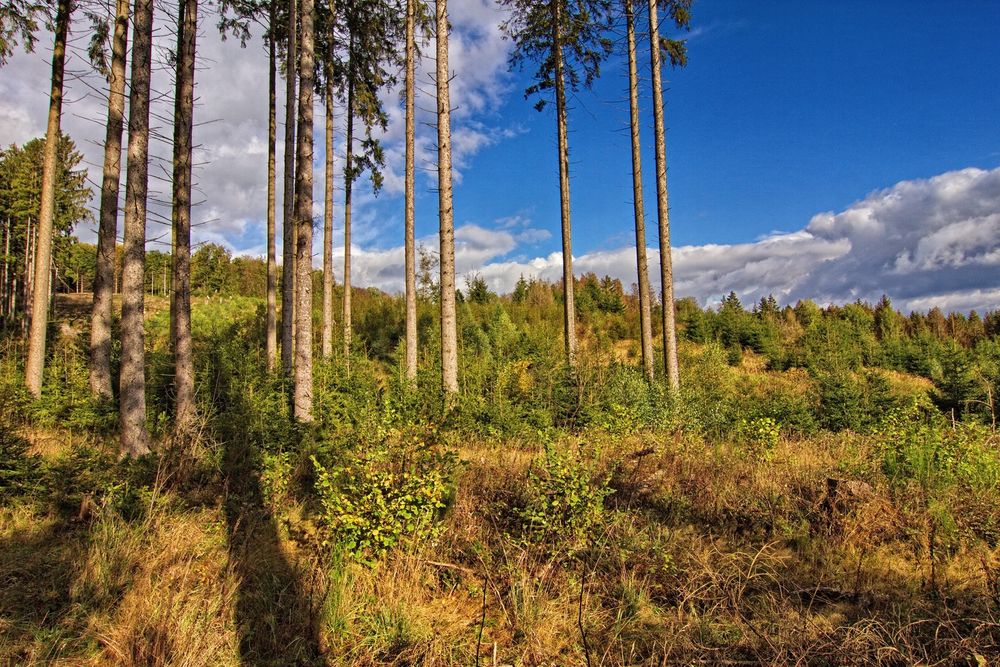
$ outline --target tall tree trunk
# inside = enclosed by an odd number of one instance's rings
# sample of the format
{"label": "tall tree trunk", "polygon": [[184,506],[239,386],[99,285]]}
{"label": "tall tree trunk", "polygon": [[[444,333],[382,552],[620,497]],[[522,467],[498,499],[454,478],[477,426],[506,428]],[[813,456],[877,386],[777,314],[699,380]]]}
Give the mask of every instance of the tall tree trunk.
{"label": "tall tree trunk", "polygon": [[34,288],[33,271],[35,255],[35,250],[37,231],[37,225],[33,226],[33,220],[29,217],[27,221],[27,235],[26,239],[27,249],[25,254],[24,283],[24,316],[22,319],[22,335],[26,333],[30,325],[31,317],[31,305],[33,302]]}
{"label": "tall tree trunk", "polygon": [[353,145],[354,103],[353,56],[354,40],[352,35],[350,39],[348,70],[347,118],[346,131],[346,152],[344,172],[345,189],[344,220],[344,264],[342,310],[342,336],[344,363],[348,374],[350,370],[350,357],[352,338],[351,299],[351,231],[353,168]]}
{"label": "tall tree trunk", "polygon": [[328,359],[332,354],[333,320],[333,271],[332,242],[333,220],[333,169],[334,165],[333,154],[334,149],[333,136],[333,104],[332,85],[328,68],[325,89],[325,160],[324,187],[323,272],[322,327],[321,349],[323,358]]}
{"label": "tall tree trunk", "polygon": [[192,150],[193,110],[198,0],[181,0],[179,8],[174,126],[173,177],[173,226],[174,238],[173,273],[174,315],[172,330],[175,367],[175,434],[182,437],[189,436],[196,415],[191,327],[191,301],[190,297]]}
{"label": "tall tree trunk", "polygon": [[32,292],[32,273],[34,253],[33,242],[33,222],[31,217],[28,217],[26,224],[25,250],[23,274],[24,290],[24,297],[25,321],[30,320],[30,307]]}
{"label": "tall tree trunk", "polygon": [[571,220],[567,124],[564,66],[561,31],[561,0],[551,0],[553,17],[552,52],[555,68],[555,83],[558,148],[563,266],[565,351],[569,365],[575,367],[577,346],[575,325],[574,280],[572,264]]}
{"label": "tall tree trunk", "polygon": [[457,339],[454,242],[454,215],[453,211],[449,81],[447,0],[436,0],[436,65],[439,207],[441,343],[442,387],[447,396],[458,393],[457,360]]}
{"label": "tall tree trunk", "polygon": [[295,313],[296,327],[295,335],[294,402],[294,417],[303,423],[312,421],[313,380],[312,375],[312,232],[313,180],[313,103],[314,69],[313,0],[301,0],[301,32],[300,79],[298,106],[297,168],[296,177],[297,271]]}
{"label": "tall tree trunk", "polygon": [[276,76],[276,47],[274,35],[276,16],[276,0],[271,0],[269,10],[269,31],[268,44],[269,66],[268,150],[267,233],[266,318],[265,353],[268,372],[274,371],[277,360],[276,286],[277,281],[276,252]]}
{"label": "tall tree trunk", "polygon": [[33,397],[39,398],[41,394],[48,322],[51,259],[52,255],[52,240],[60,134],[61,113],[66,45],[73,0],[59,0],[57,11],[55,39],[52,60],[50,104],[44,152],[40,210],[36,235],[36,248],[34,270],[34,292],[31,304],[32,314],[28,354],[25,370],[26,386]]}
{"label": "tall tree trunk", "polygon": [[9,265],[10,249],[11,227],[11,218],[7,216],[5,226],[5,242],[3,272],[2,289],[0,292],[0,315],[6,318],[8,314],[9,296]]}
{"label": "tall tree trunk", "polygon": [[122,279],[120,398],[121,447],[124,454],[136,456],[149,452],[149,437],[145,423],[146,416],[144,362],[144,282],[146,211],[148,180],[149,109],[153,15],[153,0],[135,0],[133,16],[133,37],[129,116],[129,133],[124,222],[124,246]]}
{"label": "tall tree trunk", "polygon": [[652,381],[654,377],[654,369],[650,296],[647,260],[641,161],[641,148],[639,118],[637,63],[633,0],[624,0],[627,29],[631,139],[633,191],[640,315],[640,335],[643,370],[648,380]]}
{"label": "tall tree trunk", "polygon": [[283,370],[287,378],[291,377],[294,360],[294,315],[295,289],[296,227],[294,218],[295,200],[295,120],[297,61],[296,9],[296,0],[288,0],[289,10],[288,43],[286,51],[286,90],[284,154],[282,299],[281,325],[282,329],[281,357]]}
{"label": "tall tree trunk", "polygon": [[408,381],[415,382],[417,373],[417,324],[415,263],[414,158],[415,129],[414,125],[415,75],[415,26],[416,0],[407,0],[406,30],[405,77],[405,173],[404,201],[405,235],[404,243],[405,267],[405,376]]}
{"label": "tall tree trunk", "polygon": [[680,385],[677,349],[672,263],[669,224],[669,205],[666,168],[665,135],[660,46],[656,0],[648,0],[649,34],[654,118],[655,154],[657,177],[657,205],[659,232],[664,360],[669,390],[677,391]]}

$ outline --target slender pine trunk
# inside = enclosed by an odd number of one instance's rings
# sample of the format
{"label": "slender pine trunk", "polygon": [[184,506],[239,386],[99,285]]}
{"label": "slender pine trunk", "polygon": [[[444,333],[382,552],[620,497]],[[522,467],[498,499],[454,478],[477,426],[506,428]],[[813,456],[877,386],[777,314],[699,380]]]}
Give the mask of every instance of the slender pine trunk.
{"label": "slender pine trunk", "polygon": [[8,314],[9,296],[9,265],[10,249],[11,227],[11,220],[8,215],[5,222],[5,242],[3,272],[2,287],[0,291],[0,314],[6,319]]}
{"label": "slender pine trunk", "polygon": [[405,70],[405,173],[404,200],[405,236],[404,243],[405,267],[405,376],[408,381],[415,382],[417,373],[417,322],[415,264],[414,153],[415,129],[414,125],[415,77],[415,26],[416,0],[407,0]]}
{"label": "slender pine trunk", "polygon": [[297,60],[296,9],[296,0],[288,0],[289,10],[288,42],[286,52],[286,91],[284,151],[283,216],[282,310],[281,315],[282,336],[281,349],[282,367],[286,377],[291,377],[294,363],[294,315],[295,289],[296,227],[294,218],[295,198],[295,123]]}
{"label": "slender pine trunk", "polygon": [[458,393],[458,389],[454,238],[454,219],[452,189],[452,176],[448,47],[448,27],[447,0],[437,0],[436,11],[436,49],[437,63],[436,72],[439,197],[440,277],[441,341],[442,387],[447,397]]}
{"label": "slender pine trunk", "polygon": [[552,55],[554,59],[559,171],[563,269],[565,350],[568,364],[572,367],[576,365],[576,353],[577,345],[575,325],[574,282],[572,262],[571,219],[567,124],[564,63],[561,30],[561,0],[552,0],[553,25],[552,32]]}
{"label": "slender pine trunk", "polygon": [[294,416],[298,421],[309,422],[313,421],[312,408],[313,389],[312,366],[312,303],[312,256],[313,156],[313,103],[314,67],[313,0],[301,0],[301,34],[300,79],[298,103],[298,120],[296,190],[296,216],[297,236],[295,321]]}
{"label": "slender pine trunk", "polygon": [[190,279],[191,243],[192,136],[198,0],[180,0],[178,23],[178,34],[174,128],[173,175],[173,225],[174,239],[173,270],[174,317],[172,330],[175,367],[175,436],[189,437],[196,416],[191,321]]}
{"label": "slender pine trunk", "polygon": [[276,287],[277,283],[276,248],[276,68],[276,47],[274,35],[276,16],[276,0],[271,0],[269,10],[268,56],[269,60],[268,139],[267,227],[266,312],[265,353],[267,369],[271,373],[275,368],[277,361]]}
{"label": "slender pine trunk", "polygon": [[650,43],[650,63],[652,78],[657,195],[660,257],[664,362],[670,391],[677,391],[680,385],[674,303],[672,263],[669,224],[669,205],[666,168],[665,135],[659,31],[656,0],[648,0],[649,35]]}
{"label": "slender pine trunk", "polygon": [[331,77],[328,67],[325,89],[325,162],[324,185],[323,272],[322,329],[321,351],[324,359],[328,359],[332,354],[333,322],[333,267],[332,244],[333,218],[333,173],[334,163],[333,154],[334,150],[333,135],[333,101]]}
{"label": "slender pine trunk", "polygon": [[353,119],[354,103],[353,56],[354,40],[352,35],[350,39],[348,82],[346,140],[346,152],[344,172],[345,189],[344,220],[344,267],[342,309],[342,338],[345,369],[350,373],[350,357],[352,338],[351,301],[351,228],[353,171]]}
{"label": "slender pine trunk", "polygon": [[651,303],[647,260],[641,161],[641,147],[639,117],[637,59],[634,18],[634,9],[632,0],[624,0],[626,17],[628,53],[630,114],[632,161],[633,192],[640,319],[640,336],[643,368],[646,378],[651,382],[654,378],[654,367],[651,316]]}
{"label": "slender pine trunk", "polygon": [[120,398],[121,448],[126,455],[137,456],[150,452],[149,435],[146,429],[144,322],[144,281],[146,213],[148,178],[149,109],[153,15],[153,0],[135,0],[133,15],[133,39],[129,115],[129,133],[124,222],[124,249],[122,275]]}
{"label": "slender pine trunk", "polygon": [[73,0],[58,0],[55,39],[52,60],[50,103],[44,152],[40,210],[36,235],[36,248],[34,270],[34,292],[31,304],[32,313],[28,354],[25,370],[26,385],[30,394],[37,399],[41,396],[48,320],[53,223],[54,217],[59,144],[61,136],[61,113],[66,45]]}
{"label": "slender pine trunk", "polygon": [[22,335],[26,334],[30,326],[31,316],[31,305],[33,302],[34,288],[33,272],[35,253],[35,242],[37,225],[33,226],[33,220],[29,217],[27,221],[27,250],[25,256],[25,265],[23,273],[24,279],[24,315],[22,319]]}

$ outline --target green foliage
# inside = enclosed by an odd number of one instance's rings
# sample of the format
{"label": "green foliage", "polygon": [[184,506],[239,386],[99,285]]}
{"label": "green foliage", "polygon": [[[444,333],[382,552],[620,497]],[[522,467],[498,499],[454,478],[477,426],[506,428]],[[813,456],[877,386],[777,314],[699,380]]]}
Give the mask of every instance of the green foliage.
{"label": "green foliage", "polygon": [[941,415],[912,405],[906,408],[897,408],[886,415],[876,433],[881,445],[883,471],[891,482],[898,486],[914,481],[925,493],[931,494],[942,491],[953,485],[960,485],[976,491],[996,491],[1000,486],[1000,451],[996,449],[995,435],[983,426],[972,423],[958,423],[950,427]]}
{"label": "green foliage", "polygon": [[818,411],[819,422],[825,428],[836,431],[850,429],[858,432],[869,430],[876,425],[885,413],[894,403],[888,382],[882,374],[875,371],[859,373],[841,370],[837,371],[819,373],[817,378],[820,399]]}
{"label": "green foliage", "polygon": [[766,462],[773,458],[775,449],[779,441],[781,428],[780,424],[771,417],[758,417],[756,418],[740,420],[737,429],[737,437],[748,453],[754,459]]}
{"label": "green foliage", "polygon": [[579,372],[584,389],[579,425],[587,425],[601,429],[616,437],[628,436],[642,429],[653,429],[669,426],[675,414],[667,392],[661,385],[649,383],[639,368],[629,365],[613,363],[606,366],[602,365],[591,366],[581,365]]}
{"label": "green foliage", "polygon": [[604,501],[612,492],[609,473],[598,471],[595,460],[587,461],[582,448],[577,452],[560,451],[551,444],[546,444],[545,451],[535,466],[529,471],[527,487],[528,502],[519,512],[527,537],[539,544],[551,544],[557,549],[563,547],[574,550],[582,545],[603,516]]}
{"label": "green foliage", "polygon": [[[553,52],[558,45],[562,53],[566,89],[575,91],[582,85],[589,88],[600,73],[600,63],[611,54],[612,42],[607,35],[611,19],[611,3],[606,0],[586,0],[570,3],[560,2],[560,23],[556,25],[551,3],[531,0],[501,0],[500,4],[510,11],[509,17],[501,26],[502,33],[514,42],[514,48],[510,56],[511,67],[521,67],[528,62],[535,62],[538,66],[533,76],[535,83],[525,89],[525,98],[545,95],[553,91],[556,84],[556,66]],[[534,106],[541,111],[549,100],[542,96]],[[554,42],[553,33],[559,34],[559,43]]]}
{"label": "green foliage", "polygon": [[421,440],[401,444],[336,452],[333,463],[323,464],[315,455],[310,457],[315,471],[314,488],[321,507],[321,518],[327,531],[326,545],[335,545],[363,562],[372,562],[403,539],[427,540],[436,536],[439,530],[436,520],[452,494],[450,481],[456,461],[455,454]]}
{"label": "green foliage", "polygon": [[292,460],[291,453],[286,451],[276,452],[270,452],[264,451],[261,456],[261,463],[260,486],[264,503],[274,512],[280,511],[289,497],[289,490],[294,466]]}
{"label": "green foliage", "polygon": [[4,421],[0,420],[0,501],[7,502],[14,498],[40,490],[43,477],[41,466],[41,458],[28,453],[29,445],[28,441],[20,436]]}

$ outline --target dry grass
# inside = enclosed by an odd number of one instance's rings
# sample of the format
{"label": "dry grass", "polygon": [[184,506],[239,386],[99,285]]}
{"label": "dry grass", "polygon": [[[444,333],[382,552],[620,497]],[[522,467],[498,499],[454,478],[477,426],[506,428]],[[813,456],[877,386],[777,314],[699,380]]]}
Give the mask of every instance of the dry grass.
{"label": "dry grass", "polygon": [[[844,484],[832,495],[829,479],[844,479],[841,463],[869,459],[870,442],[846,433],[803,441],[780,441],[771,462],[754,461],[735,446],[645,435],[596,443],[588,449],[616,491],[607,499],[603,518],[580,548],[537,542],[520,530],[515,510],[526,502],[526,478],[538,452],[534,443],[466,444],[455,497],[438,540],[398,548],[371,568],[318,550],[302,506],[278,522],[252,506],[248,489],[193,503],[179,491],[165,489],[144,518],[130,523],[107,511],[76,523],[29,505],[0,509],[0,663],[154,665],[303,664],[356,665],[473,665],[484,665],[841,664],[993,664],[1000,659],[1000,548],[980,541],[959,539],[936,557],[936,587],[930,584],[929,555],[921,517],[879,484]],[[575,437],[555,447],[575,447]]]}

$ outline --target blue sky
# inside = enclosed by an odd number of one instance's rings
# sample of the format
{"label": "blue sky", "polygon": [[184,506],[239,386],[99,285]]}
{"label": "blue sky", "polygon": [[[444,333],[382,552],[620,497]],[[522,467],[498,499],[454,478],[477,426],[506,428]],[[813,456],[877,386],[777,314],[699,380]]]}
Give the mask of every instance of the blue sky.
{"label": "blue sky", "polygon": [[[750,302],[771,292],[786,304],[808,297],[824,303],[876,298],[887,292],[901,308],[1000,309],[1000,45],[1000,3],[993,0],[840,2],[697,0],[694,4],[688,68],[665,73],[672,235],[678,294],[711,304],[733,289]],[[508,291],[521,274],[556,280],[561,273],[554,111],[536,112],[522,94],[533,68],[511,73],[506,65],[511,45],[498,31],[504,15],[492,0],[451,0],[451,57],[458,268],[463,274],[479,273],[498,291]],[[195,179],[203,202],[195,209],[195,241],[221,243],[237,254],[263,255],[266,135],[266,57],[257,38],[246,50],[218,38],[213,14],[204,14],[197,82]],[[575,269],[636,281],[625,58],[621,50],[609,59],[592,91],[581,91],[571,98],[570,132]],[[387,91],[386,186],[377,199],[362,184],[356,192],[352,251],[355,283],[396,291],[402,285],[402,113],[398,91]],[[17,54],[0,74],[0,143],[23,142],[44,132],[50,36],[42,35],[36,54]],[[83,149],[97,184],[105,104],[85,61],[86,29],[79,23],[70,51],[64,127]],[[418,236],[429,249],[436,245],[437,213],[431,60],[421,64],[418,135]],[[651,110],[646,45],[640,34],[645,193],[650,251],[657,247]],[[336,275],[343,257],[340,180],[345,114],[336,108],[338,190],[334,214]],[[315,213],[322,215],[322,149],[317,145]],[[169,76],[162,68],[154,73],[154,88],[169,91]],[[173,39],[161,26],[157,53],[162,59]],[[169,158],[169,142],[153,139],[155,159]],[[168,93],[153,105],[167,119],[172,103]],[[153,199],[164,199],[168,183],[153,181]],[[166,229],[151,220],[148,238],[161,237]],[[91,241],[94,229],[82,224],[80,237]],[[322,138],[322,113],[317,113],[316,139]],[[157,25],[172,20],[159,7]],[[152,211],[170,217],[154,200]]]}
{"label": "blue sky", "polygon": [[[819,211],[840,210],[870,192],[906,180],[973,166],[990,169],[1000,163],[1000,2],[955,1],[944,8],[925,2],[759,2],[705,0],[695,3],[687,69],[668,73],[667,109],[673,241],[678,245],[746,242],[776,230],[799,230]],[[617,55],[605,65],[603,76],[592,91],[576,95],[571,113],[572,189],[575,253],[622,245],[631,239],[631,180],[627,128],[626,60]],[[538,247],[541,252],[557,249],[558,194],[555,168],[554,113],[534,111],[518,94],[527,80],[520,75],[498,115],[524,132],[477,155],[456,197],[459,218],[486,224],[493,218],[523,213],[554,231],[552,239]],[[645,196],[650,215],[655,213],[650,101],[643,95]]]}

